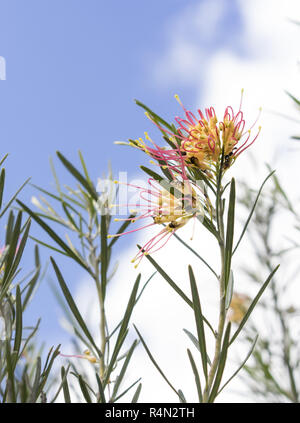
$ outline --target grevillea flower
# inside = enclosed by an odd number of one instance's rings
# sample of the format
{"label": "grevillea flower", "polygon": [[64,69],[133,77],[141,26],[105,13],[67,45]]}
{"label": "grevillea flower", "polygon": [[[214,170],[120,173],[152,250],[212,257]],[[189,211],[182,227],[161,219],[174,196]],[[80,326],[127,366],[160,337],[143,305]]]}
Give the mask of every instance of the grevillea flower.
{"label": "grevillea flower", "polygon": [[82,355],[71,355],[59,353],[63,357],[74,358],[78,358],[85,359],[92,363],[93,364],[98,363],[99,361],[96,357],[92,356],[90,351],[89,350],[85,350]]}
{"label": "grevillea flower", "polygon": [[[249,129],[245,129],[245,122],[243,113],[241,109],[242,105],[242,95],[238,112],[235,114],[231,106],[226,107],[222,121],[218,121],[215,111],[213,107],[207,108],[204,114],[199,108],[197,117],[190,111],[185,108],[177,95],[175,97],[183,108],[185,114],[184,118],[176,116],[174,120],[178,123],[177,133],[174,133],[160,125],[152,119],[149,113],[147,115],[167,136],[174,140],[178,147],[173,150],[178,159],[178,155],[184,158],[185,165],[189,167],[195,167],[206,173],[208,177],[213,178],[219,169],[221,162],[223,151],[224,153],[222,167],[223,172],[231,166],[239,155],[252,145],[257,138],[261,128],[259,127],[257,132],[253,138],[251,138],[251,131],[258,119],[258,117],[254,123]],[[169,148],[168,155],[171,155]],[[173,159],[175,158],[173,153]]]}
{"label": "grevillea flower", "polygon": [[150,138],[147,132],[144,132],[146,141],[141,138],[135,140],[131,140],[127,143],[123,142],[115,142],[116,144],[127,145],[134,147],[142,151],[148,155],[157,162],[150,160],[151,164],[157,165],[164,169],[168,169],[174,181],[176,179],[175,174],[181,174],[183,179],[186,179],[185,166],[185,161],[183,156],[187,154],[181,150],[177,145],[175,138],[171,137],[168,138],[170,142],[171,146],[167,147],[165,146],[161,147]]}
{"label": "grevillea flower", "polygon": [[138,190],[140,202],[132,204],[125,205],[136,209],[130,210],[132,214],[135,213],[135,217],[131,217],[126,219],[115,219],[115,221],[124,221],[139,222],[149,218],[153,221],[152,222],[132,230],[114,235],[108,235],[109,238],[132,233],[152,226],[163,225],[164,227],[149,240],[139,251],[132,261],[133,262],[137,261],[136,268],[143,256],[159,250],[164,246],[175,232],[186,224],[191,219],[204,214],[204,210],[201,197],[201,193],[196,192],[197,187],[192,187],[191,183],[187,180],[180,182],[176,180],[166,184],[166,188],[152,178],[149,178],[147,188],[130,184],[125,184]]}
{"label": "grevillea flower", "polygon": [[251,299],[247,295],[239,293],[234,293],[232,297],[231,303],[228,312],[228,318],[231,322],[239,324],[242,320],[246,313],[251,303]]}

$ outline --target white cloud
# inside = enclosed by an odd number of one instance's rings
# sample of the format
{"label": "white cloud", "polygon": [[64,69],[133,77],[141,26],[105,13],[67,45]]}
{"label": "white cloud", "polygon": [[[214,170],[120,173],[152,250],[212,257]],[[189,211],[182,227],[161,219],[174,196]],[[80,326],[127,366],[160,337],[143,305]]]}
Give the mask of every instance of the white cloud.
{"label": "white cloud", "polygon": [[211,43],[212,28],[214,33],[214,38],[221,31],[220,22],[224,13],[225,2],[217,0],[209,0],[188,5],[185,9],[180,10],[179,14],[172,17],[166,24],[166,36],[168,44],[167,51],[157,59],[156,67],[153,70],[156,81],[160,84],[169,84],[174,80],[185,83],[195,85],[195,83],[200,82],[203,68],[205,68],[207,59],[207,45]]}
{"label": "white cloud", "polygon": [[[297,113],[285,93],[284,88],[296,94],[300,78],[297,67],[300,34],[299,28],[287,21],[286,17],[300,18],[298,1],[262,0],[238,1],[239,10],[244,20],[244,25],[237,42],[237,48],[215,46],[211,45],[210,34],[217,36],[223,28],[222,19],[226,2],[215,0],[206,0],[196,5],[188,5],[167,23],[168,49],[159,59],[154,73],[157,80],[164,84],[187,84],[194,87],[195,95],[195,108],[214,105],[218,113],[223,113],[224,107],[231,103],[236,110],[239,104],[240,88],[245,88],[244,106],[247,122],[251,123],[255,119],[259,106],[264,107],[260,120],[263,130],[254,146],[239,158],[231,172],[238,178],[247,179],[253,187],[258,188],[266,171],[263,164],[269,162],[278,169],[278,174],[293,197],[298,195],[298,177],[298,153],[294,154],[294,143],[287,138],[300,130],[300,125],[278,116],[275,112],[297,117]],[[181,388],[190,401],[196,401],[193,378],[185,348],[190,347],[199,362],[199,356],[182,330],[186,328],[195,333],[192,311],[164,280],[156,276],[150,283],[137,306],[132,320],[137,325],[148,344],[153,354],[176,388]],[[186,253],[184,247],[173,238],[164,249],[156,253],[154,257],[174,279],[183,291],[190,294],[187,272],[188,263],[194,267],[205,315],[215,324],[217,303],[217,284],[213,277],[194,255]],[[116,276],[111,283],[108,300],[107,311],[111,321],[117,323],[126,304],[130,289],[138,272],[142,272],[144,282],[154,270],[145,258],[136,271],[129,261],[136,254],[135,244],[145,242],[152,231],[140,233],[138,239],[128,236],[128,241],[133,247],[119,256],[120,266]],[[176,398],[151,363],[142,347],[138,348],[134,358],[135,365],[131,367],[130,378],[143,376],[142,402],[175,402]],[[203,255],[212,266],[219,267],[217,247],[203,229],[199,227],[190,245]],[[93,303],[94,297],[83,282],[78,293],[78,300],[86,311],[92,309],[92,321],[97,332],[97,308]],[[238,392],[226,391],[219,401],[246,401]],[[178,233],[189,242],[191,228],[187,226]],[[232,382],[232,389],[241,390],[238,382]],[[241,45],[244,53],[239,55]],[[209,340],[209,349],[213,345]]]}
{"label": "white cloud", "polygon": [[[155,74],[157,83],[193,87],[195,94],[195,105],[185,105],[191,109],[203,108],[213,105],[221,117],[226,106],[230,104],[237,110],[241,88],[245,89],[243,108],[247,124],[251,125],[257,114],[259,106],[264,109],[259,122],[263,130],[252,150],[258,165],[254,176],[248,159],[250,154],[243,155],[239,159],[241,163],[234,170],[236,176],[245,176],[246,172],[251,183],[257,184],[265,174],[265,168],[261,164],[267,162],[276,167],[278,174],[290,189],[293,194],[297,195],[297,184],[291,185],[291,180],[297,180],[297,145],[288,138],[300,131],[300,123],[286,119],[279,114],[298,120],[298,115],[291,101],[284,91],[287,90],[296,95],[300,94],[298,89],[300,78],[299,68],[297,64],[300,56],[299,41],[300,36],[299,27],[289,21],[290,18],[300,20],[299,4],[297,0],[282,1],[278,0],[254,0],[250,2],[239,0],[237,3],[243,23],[239,36],[229,44],[223,45],[217,44],[213,47],[207,37],[217,40],[217,35],[221,30],[226,31],[226,22],[223,17],[227,7],[236,3],[216,0],[199,2],[198,6],[190,5],[171,20],[167,26],[168,50],[158,59]],[[230,22],[227,31],[233,31],[234,22]]]}

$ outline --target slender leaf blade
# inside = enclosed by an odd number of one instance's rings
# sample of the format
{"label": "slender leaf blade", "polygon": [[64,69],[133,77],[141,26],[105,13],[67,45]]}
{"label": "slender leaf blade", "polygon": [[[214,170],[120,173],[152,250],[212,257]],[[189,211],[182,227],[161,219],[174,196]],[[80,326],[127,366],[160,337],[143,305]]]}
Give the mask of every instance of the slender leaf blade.
{"label": "slender leaf blade", "polygon": [[194,359],[190,350],[188,348],[187,351],[188,355],[191,365],[194,374],[197,390],[197,391],[200,404],[201,403],[203,402],[203,398],[201,385],[200,378]]}
{"label": "slender leaf blade", "polygon": [[234,254],[238,247],[243,237],[250,222],[260,196],[263,188],[268,179],[273,175],[275,171],[273,171],[269,173],[269,174],[265,179],[262,184],[258,192],[255,200],[251,210],[244,226],[240,236],[232,253],[232,255]]}
{"label": "slender leaf blade", "polygon": [[2,210],[0,214],[0,219],[3,216],[13,202],[16,198],[17,196],[24,187],[29,181],[32,178],[28,178],[21,186],[11,198],[5,206],[3,210]]}
{"label": "slender leaf blade", "polygon": [[96,372],[96,378],[98,386],[99,393],[98,396],[98,402],[102,403],[106,403],[106,400],[104,391],[102,383],[99,375]]}
{"label": "slender leaf blade", "polygon": [[193,301],[193,308],[197,331],[199,345],[202,363],[203,370],[206,381],[208,376],[207,366],[208,368],[207,357],[206,343],[202,312],[199,295],[194,275],[192,267],[189,264],[188,268],[192,295]]}
{"label": "slender leaf blade", "polygon": [[234,279],[233,272],[231,269],[230,274],[228,284],[226,292],[225,301],[225,309],[228,310],[230,306],[233,294],[234,283]]}
{"label": "slender leaf blade", "polygon": [[24,210],[40,225],[57,244],[72,258],[86,270],[91,274],[91,270],[89,268],[80,257],[75,254],[72,250],[51,228],[30,209],[23,203],[19,200],[17,200],[17,202],[22,208]]}
{"label": "slender leaf blade", "polygon": [[71,403],[71,398],[68,384],[67,377],[67,372],[63,366],[62,365],[61,372],[62,385],[64,398],[65,403]]}
{"label": "slender leaf blade", "polygon": [[106,290],[107,278],[108,260],[108,256],[107,235],[107,219],[105,214],[102,214],[101,217],[101,286],[103,298],[105,298]]}
{"label": "slender leaf blade", "polygon": [[4,167],[1,171],[0,178],[0,210],[2,206],[3,193],[4,191],[5,181],[5,169]]}
{"label": "slender leaf blade", "polygon": [[145,349],[149,357],[152,362],[163,378],[174,392],[175,392],[178,397],[182,399],[180,396],[180,394],[174,387],[170,382],[161,369],[154,358],[146,344],[142,336],[135,325],[134,326],[134,327]]}
{"label": "slender leaf blade", "polygon": [[137,388],[131,401],[131,403],[136,403],[138,402],[138,398],[139,398],[142,387],[142,383],[140,383]]}
{"label": "slender leaf blade", "polygon": [[258,335],[256,335],[255,339],[254,339],[250,349],[246,357],[238,368],[232,375],[224,384],[220,390],[218,391],[218,395],[227,385],[238,373],[244,366],[248,360],[255,348],[258,337]]}
{"label": "slender leaf blade", "polygon": [[141,277],[141,273],[137,277],[130,296],[122,322],[118,335],[114,349],[106,372],[106,376],[105,380],[103,384],[104,388],[105,388],[109,380],[110,375],[117,359],[118,354],[122,346],[127,334],[129,321],[134,307],[135,306],[137,293]]}
{"label": "slender leaf blade", "polygon": [[80,388],[83,395],[87,403],[91,403],[93,402],[87,388],[86,384],[81,375],[78,375],[78,379]]}
{"label": "slender leaf blade", "polygon": [[22,340],[23,322],[23,314],[22,305],[21,294],[19,284],[16,289],[16,311],[15,332],[15,338],[14,342],[13,351],[16,354],[14,362],[14,367],[15,367],[17,363]]}
{"label": "slender leaf blade", "polygon": [[100,358],[103,355],[95,343],[93,338],[88,329],[85,322],[80,313],[67,286],[61,273],[55,261],[51,256],[50,258],[51,262],[55,271],[58,281],[63,293],[66,300],[72,312],[72,313],[83,332],[88,339],[94,347],[96,350]]}
{"label": "slender leaf blade", "polygon": [[231,267],[232,250],[233,242],[234,230],[235,208],[235,181],[233,177],[231,181],[229,200],[227,223],[226,239],[225,248],[225,287],[227,290],[227,287],[230,275]]}
{"label": "slender leaf blade", "polygon": [[124,377],[129,364],[131,358],[135,348],[137,344],[137,340],[135,340],[132,345],[128,353],[121,369],[120,373],[117,378],[115,382],[111,400],[112,403],[117,396],[117,395],[119,388]]}
{"label": "slender leaf blade", "polygon": [[96,201],[98,200],[98,196],[96,191],[94,187],[72,164],[72,163],[67,160],[58,150],[56,153],[58,157],[71,174],[74,176],[87,191],[94,200]]}

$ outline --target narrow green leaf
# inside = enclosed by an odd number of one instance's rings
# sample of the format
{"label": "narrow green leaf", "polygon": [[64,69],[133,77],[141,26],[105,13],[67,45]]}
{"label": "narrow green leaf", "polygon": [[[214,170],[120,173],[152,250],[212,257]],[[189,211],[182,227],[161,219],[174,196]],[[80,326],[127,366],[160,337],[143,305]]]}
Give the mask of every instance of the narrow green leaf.
{"label": "narrow green leaf", "polygon": [[17,191],[11,198],[5,206],[3,210],[2,210],[0,214],[0,219],[3,216],[13,202],[16,198],[17,196],[24,187],[29,181],[32,178],[28,178],[21,186]]}
{"label": "narrow green leaf", "polygon": [[51,360],[51,356],[53,352],[53,347],[54,349],[53,345],[49,350],[49,352],[48,352],[44,366],[43,372],[44,372],[48,365]]}
{"label": "narrow green leaf", "polygon": [[[60,353],[59,348],[60,350],[60,345],[57,346],[57,347],[51,355],[52,347],[49,354],[41,376],[42,379],[40,384],[39,386],[39,390],[38,395],[40,395],[47,381],[55,360]],[[51,359],[49,360],[48,359],[49,357]]]}
{"label": "narrow green leaf", "polygon": [[287,91],[285,91],[288,96],[299,106],[300,106],[300,100],[298,99],[290,93]]}
{"label": "narrow green leaf", "polygon": [[67,199],[73,203],[81,208],[84,208],[83,204],[77,201],[73,198],[60,191],[60,189],[58,189],[59,192],[61,196],[58,196],[34,184],[29,184],[32,186],[43,193],[56,200],[60,202],[64,199],[64,201],[68,206],[71,210],[77,214],[79,214],[79,213],[68,201],[67,203],[65,199]]}
{"label": "narrow green leaf", "polygon": [[13,351],[15,355],[15,358],[13,366],[15,367],[17,363],[22,339],[23,320],[22,315],[23,315],[22,306],[21,294],[19,284],[16,289],[16,311],[15,332],[15,338],[14,342]]}
{"label": "narrow green leaf", "polygon": [[206,343],[202,312],[201,307],[199,295],[193,271],[191,266],[189,264],[188,268],[192,295],[193,301],[193,307],[196,325],[199,345],[202,363],[203,370],[206,381],[208,376],[207,365],[207,358]]}
{"label": "narrow green leaf", "polygon": [[137,293],[141,277],[141,274],[139,274],[136,280],[131,293],[121,325],[116,342],[109,364],[107,368],[106,376],[105,380],[103,384],[104,388],[105,388],[109,380],[110,375],[112,371],[118,356],[118,354],[122,346],[126,336],[128,330],[128,326],[129,322],[136,300]]}
{"label": "narrow green leaf", "polygon": [[104,391],[102,383],[98,374],[97,372],[96,374],[96,378],[98,386],[99,393],[98,396],[98,402],[102,403],[106,403],[106,400]]}
{"label": "narrow green leaf", "polygon": [[51,171],[55,181],[56,187],[57,190],[60,195],[62,195],[61,185],[58,177],[56,171],[54,163],[52,157],[50,157],[49,160]]}
{"label": "narrow green leaf", "polygon": [[158,160],[157,161],[158,163],[162,172],[169,181],[170,183],[174,179],[168,167],[168,163],[166,161]]}
{"label": "narrow green leaf", "polygon": [[62,365],[61,372],[62,386],[63,390],[64,398],[65,403],[71,403],[71,400],[69,388],[67,379],[67,375],[68,371],[65,371],[65,369]]}
{"label": "narrow green leaf", "polygon": [[[143,293],[143,292],[148,284],[157,272],[155,271],[148,279],[145,283],[136,299],[135,304],[136,305]],[[108,336],[107,339],[110,339],[113,335],[118,329],[121,325],[122,323],[122,319],[118,324],[112,331]]]}
{"label": "narrow green leaf", "polygon": [[270,274],[260,289],[258,293],[254,299],[249,307],[238,328],[232,337],[230,341],[230,345],[232,344],[240,332],[247,321],[254,308],[259,300],[261,296],[273,277],[280,265],[278,265]]}
{"label": "narrow green leaf", "polygon": [[25,365],[23,370],[21,379],[20,384],[19,392],[20,396],[20,402],[23,403],[27,403],[27,401],[29,393],[29,388],[27,372],[27,365]]}
{"label": "narrow green leaf", "polygon": [[[200,348],[199,343],[197,339],[191,332],[184,328],[183,330],[187,335],[199,352],[200,352]],[[207,362],[211,367],[211,361],[207,353]]]}
{"label": "narrow green leaf", "polygon": [[[9,278],[11,278],[13,274],[17,271],[18,266],[22,257],[23,253],[27,240],[31,223],[29,218],[25,225],[25,230],[20,242],[19,241],[19,239],[16,239],[16,243],[11,244],[12,247],[13,245],[13,250],[15,250],[14,259],[11,266],[9,274]],[[18,241],[19,242],[19,246],[18,243]]]}
{"label": "narrow green leaf", "polygon": [[78,150],[78,152],[80,160],[85,176],[86,179],[91,186],[92,184],[92,182],[90,178],[87,170],[87,166],[86,165],[82,154],[80,150]]}
{"label": "narrow green leaf", "polygon": [[246,357],[238,368],[233,374],[224,384],[220,390],[218,391],[218,395],[227,385],[238,373],[244,366],[248,360],[254,350],[258,337],[258,335],[257,335],[254,340],[248,353]]}
{"label": "narrow green leaf", "polygon": [[69,224],[71,224],[70,226],[72,225],[74,229],[75,230],[80,233],[80,230],[78,226],[72,216],[68,209],[68,207],[67,203],[63,200],[62,199],[61,204],[63,209],[66,215],[68,220],[69,220]]}
{"label": "narrow green leaf", "polygon": [[108,259],[107,235],[107,220],[106,215],[102,214],[101,217],[101,270],[101,286],[103,298],[105,298],[106,290],[107,279]]}
{"label": "narrow green leaf", "polygon": [[[197,182],[195,183],[202,188],[202,181],[204,181],[205,185],[207,185],[216,196],[216,191],[212,184],[214,184],[214,182],[210,181],[207,177],[204,172],[197,168],[191,167],[190,166],[189,171],[191,174],[190,180]],[[201,185],[200,183],[201,181]]]}
{"label": "narrow green leaf", "polygon": [[166,181],[163,177],[152,170],[144,166],[140,166],[141,169],[147,174],[155,180],[160,183],[165,180]]}
{"label": "narrow green leaf", "polygon": [[229,339],[230,335],[231,323],[229,322],[226,329],[223,342],[221,351],[220,356],[217,373],[216,374],[214,383],[209,397],[208,402],[213,402],[217,395],[218,391],[222,378],[227,358],[227,354],[229,345]]}
{"label": "narrow green leaf", "polygon": [[2,165],[8,156],[8,153],[6,154],[5,155],[0,161],[0,167]]}
{"label": "narrow green leaf", "polygon": [[203,402],[203,398],[201,384],[199,374],[193,357],[192,354],[188,348],[187,351],[188,355],[191,365],[194,374],[197,390],[197,391],[200,404],[201,403]]}
{"label": "narrow green leaf", "polygon": [[8,217],[6,228],[5,245],[10,245],[11,243],[11,239],[13,235],[14,220],[15,220],[13,211],[11,210]]}
{"label": "narrow green leaf", "polygon": [[[274,170],[273,172],[271,172],[272,178],[276,187],[277,191],[281,194],[285,201],[289,209],[295,214],[295,211],[290,200],[289,199],[286,193],[282,187],[276,174]],[[267,163],[267,167],[270,172],[271,170],[271,168]]]}
{"label": "narrow green leaf", "polygon": [[9,402],[14,403],[16,402],[16,393],[15,384],[14,371],[14,367],[12,362],[12,358],[9,339],[8,341],[8,338],[5,343],[6,345],[6,359],[7,379],[6,389],[5,396],[5,400],[7,397],[7,401],[3,401],[5,402]]}
{"label": "narrow green leaf", "polygon": [[34,403],[37,401],[39,393],[40,382],[41,374],[41,359],[38,355],[36,362],[35,369],[35,375],[33,384],[29,401],[29,403]]}
{"label": "narrow green leaf", "polygon": [[262,184],[259,190],[254,203],[251,210],[249,215],[243,228],[242,232],[232,253],[232,255],[234,254],[238,247],[245,233],[249,223],[251,219],[257,204],[259,198],[263,188],[268,179],[273,175],[275,171],[272,171],[265,179]]}
{"label": "narrow green leaf", "polygon": [[81,391],[87,403],[92,403],[92,400],[87,388],[86,384],[81,375],[78,375],[78,379]]}
{"label": "narrow green leaf", "polygon": [[140,383],[137,388],[131,401],[131,403],[136,403],[138,402],[138,398],[139,398],[142,387],[142,383]]}
{"label": "narrow green leaf", "polygon": [[31,332],[27,337],[25,341],[22,345],[21,354],[23,354],[26,350],[27,346],[32,338],[34,337],[37,332],[38,329],[40,324],[41,319],[38,319],[38,320],[35,326]]}
{"label": "narrow green leaf", "polygon": [[81,257],[76,255],[72,250],[51,228],[30,209],[23,203],[21,201],[17,200],[18,204],[40,225],[57,244],[72,258],[86,270],[91,274],[91,270],[89,268],[84,262]]}
{"label": "narrow green leaf", "polygon": [[35,257],[35,272],[32,278],[27,285],[25,297],[23,301],[23,305],[22,306],[24,311],[31,298],[34,289],[38,281],[40,274],[41,267],[39,253],[38,247],[36,244],[34,249]]}
{"label": "narrow green leaf", "polygon": [[[1,301],[10,283],[14,273],[14,262],[19,238],[21,229],[22,217],[22,212],[19,212],[14,227],[10,227],[10,234],[6,237],[9,241],[9,250],[7,254],[7,257],[5,261],[5,266],[4,275],[2,281],[2,291],[0,295],[0,301]],[[13,222],[13,215],[11,213],[12,218],[8,220]]]}
{"label": "narrow green leaf", "polygon": [[62,226],[65,228],[70,229],[70,226],[64,221],[58,218],[51,215],[48,215],[37,211],[36,213],[35,211],[35,215],[39,217],[44,219],[49,220]]}
{"label": "narrow green leaf", "polygon": [[122,397],[134,386],[142,379],[140,378],[138,379],[127,388],[119,395],[118,396],[117,398],[116,396],[115,402],[116,402]]}
{"label": "narrow green leaf", "polygon": [[118,343],[118,338],[120,341],[120,339],[127,328],[129,323],[130,318],[135,304],[137,293],[141,277],[141,274],[138,274],[129,299],[124,316],[122,322],[119,333],[116,343]]}
{"label": "narrow green leaf", "polygon": [[[61,378],[62,380],[54,396],[51,401],[48,402],[50,403],[55,403],[56,400],[58,396],[62,389],[64,390],[64,387],[68,392],[68,388],[67,377],[70,366],[70,364],[65,372],[64,366],[63,368],[62,366],[61,373]],[[67,398],[67,401],[64,402],[71,402],[70,400],[68,401],[68,398],[69,397],[65,397],[65,401]]]}
{"label": "narrow green leaf", "polygon": [[5,169],[4,167],[1,171],[0,178],[0,210],[2,206],[3,193],[4,191],[5,181]]}
{"label": "narrow green leaf", "polygon": [[169,381],[163,372],[158,365],[150,351],[145,342],[142,336],[138,330],[135,325],[133,325],[144,347],[149,357],[152,362],[163,378],[174,392],[175,392],[178,397],[182,399],[179,393]]}
{"label": "narrow green leaf", "polygon": [[[136,104],[141,107],[152,116],[153,119],[157,122],[168,128],[171,132],[174,132],[174,130],[173,126],[172,126],[162,118],[159,116],[154,112],[147,106],[141,102],[139,100],[135,99]],[[176,135],[176,132],[175,133]]]}
{"label": "narrow green leaf", "polygon": [[37,243],[50,249],[59,253],[68,257],[69,257],[69,254],[53,246],[38,239],[32,236],[30,236],[28,237]]}
{"label": "narrow green leaf", "polygon": [[101,351],[98,348],[94,341],[93,337],[90,333],[86,325],[84,320],[81,315],[76,305],[68,288],[58,267],[56,263],[52,257],[50,257],[50,259],[54,268],[58,281],[66,300],[72,312],[72,313],[83,332],[88,339],[94,347],[96,350],[100,358],[102,355]]}
{"label": "narrow green leaf", "polygon": [[117,378],[115,382],[111,398],[110,402],[114,402],[117,396],[120,385],[124,377],[131,358],[134,350],[137,344],[137,341],[135,340],[132,345],[128,353],[121,369],[120,373]]}
{"label": "narrow green leaf", "polygon": [[187,403],[187,402],[183,393],[181,389],[178,389],[179,399],[181,403]]}
{"label": "narrow green leaf", "polygon": [[226,291],[225,302],[225,309],[228,310],[230,306],[233,294],[234,280],[233,272],[231,269],[230,274],[228,284]]}
{"label": "narrow green leaf", "polygon": [[80,183],[87,191],[94,200],[97,201],[98,199],[98,195],[93,185],[85,179],[83,175],[62,155],[59,151],[56,151],[57,155],[64,165],[69,171]]}
{"label": "narrow green leaf", "polygon": [[219,239],[219,235],[213,223],[209,220],[207,216],[199,216],[197,215],[196,217],[206,228],[207,229],[214,235],[216,239]]}
{"label": "narrow green leaf", "polygon": [[235,207],[235,181],[233,177],[231,181],[230,191],[228,211],[227,222],[227,227],[225,247],[225,287],[227,290],[227,287],[230,275],[231,267],[232,249],[233,243],[234,229]]}

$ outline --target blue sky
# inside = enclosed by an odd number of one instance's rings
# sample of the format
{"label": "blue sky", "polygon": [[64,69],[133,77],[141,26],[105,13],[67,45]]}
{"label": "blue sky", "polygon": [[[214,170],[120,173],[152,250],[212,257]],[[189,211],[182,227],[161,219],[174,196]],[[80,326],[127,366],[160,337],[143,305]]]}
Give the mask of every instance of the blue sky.
{"label": "blue sky", "polygon": [[[6,59],[6,80],[0,83],[1,146],[3,155],[8,151],[6,198],[29,176],[32,182],[48,190],[54,189],[48,158],[59,150],[73,162],[78,163],[77,150],[81,149],[94,180],[106,171],[108,159],[112,161],[113,170],[137,173],[137,160],[143,158],[139,155],[133,156],[131,149],[114,145],[113,141],[141,136],[144,130],[152,127],[132,99],[138,98],[170,119],[179,109],[173,98],[175,92],[183,93],[186,101],[196,102],[192,84],[171,81],[163,87],[153,76],[153,70],[168,46],[166,31],[167,24],[189,5],[200,3],[196,1],[171,0],[143,2],[137,0],[123,1],[110,1],[46,0],[8,1],[0,0],[0,55]],[[54,277],[50,268],[32,304],[29,320],[42,315],[41,337],[56,338],[58,326],[53,313],[57,311],[56,301],[49,294],[47,278]],[[231,31],[210,32],[204,47],[209,51],[227,45],[238,48],[233,42],[241,27],[235,2],[231,2],[231,11],[224,14],[222,29],[230,27]],[[58,262],[64,266],[64,274],[72,289],[76,283],[74,275],[82,271],[64,257],[57,257]],[[35,190],[28,185],[19,197],[28,204]],[[28,270],[32,261],[32,250],[28,245],[23,266]],[[71,183],[71,179],[58,163],[58,173],[64,182]],[[33,223],[32,234],[45,240],[45,234]],[[43,263],[47,261],[49,252],[42,249]],[[192,35],[196,41],[198,36],[195,31]],[[174,26],[174,32],[181,29]]]}

